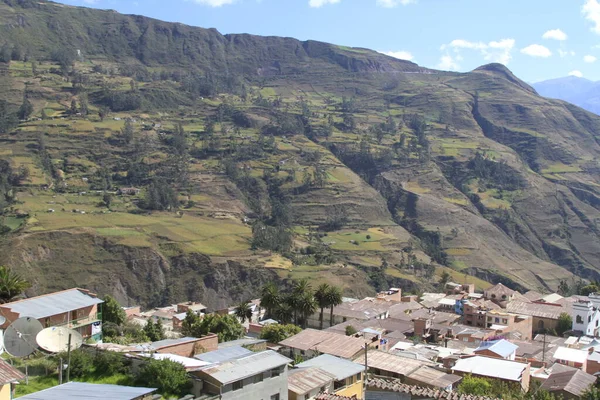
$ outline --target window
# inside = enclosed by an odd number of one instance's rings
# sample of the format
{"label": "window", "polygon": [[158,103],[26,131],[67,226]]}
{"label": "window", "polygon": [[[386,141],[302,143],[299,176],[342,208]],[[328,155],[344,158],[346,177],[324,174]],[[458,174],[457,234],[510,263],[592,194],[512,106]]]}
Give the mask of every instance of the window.
{"label": "window", "polygon": [[493,320],[495,320],[495,323],[499,323],[500,322],[500,318],[497,317]]}
{"label": "window", "polygon": [[272,369],[271,372],[271,377],[278,377],[281,373],[281,372],[277,367],[276,369]]}
{"label": "window", "polygon": [[278,392],[277,394],[272,395],[270,398],[270,400],[280,400],[280,396]]}
{"label": "window", "polygon": [[361,379],[361,373],[360,373],[356,375],[356,381],[360,381]]}
{"label": "window", "polygon": [[588,318],[588,323],[591,322],[591,315],[589,315]]}
{"label": "window", "polygon": [[509,323],[508,322],[507,319],[502,319],[502,323],[505,324]]}
{"label": "window", "polygon": [[583,320],[581,316],[579,315],[577,315],[576,318],[576,322],[579,324],[583,324]]}
{"label": "window", "polygon": [[342,388],[346,386],[345,381],[345,380],[334,381],[334,391],[337,391]]}
{"label": "window", "polygon": [[502,295],[502,299],[504,300],[508,297],[506,295]]}
{"label": "window", "polygon": [[243,387],[243,380],[238,381],[234,382],[233,381],[232,388],[233,391],[242,389]]}
{"label": "window", "polygon": [[495,296],[497,295],[493,294],[492,293],[491,298],[495,299],[497,297]]}
{"label": "window", "polygon": [[263,381],[263,374],[261,373],[262,374],[255,375],[253,378],[253,383],[258,383]]}
{"label": "window", "polygon": [[544,329],[544,321],[540,320],[538,323],[538,328],[540,329]]}
{"label": "window", "polygon": [[324,386],[322,388],[321,386],[320,392],[323,393],[327,392],[327,388],[328,387]]}

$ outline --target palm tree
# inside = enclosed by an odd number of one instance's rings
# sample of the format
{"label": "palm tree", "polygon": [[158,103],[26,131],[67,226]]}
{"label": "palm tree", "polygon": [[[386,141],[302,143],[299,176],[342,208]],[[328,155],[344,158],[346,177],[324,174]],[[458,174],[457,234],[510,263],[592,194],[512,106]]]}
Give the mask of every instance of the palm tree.
{"label": "palm tree", "polygon": [[291,294],[287,297],[286,301],[293,311],[294,319],[294,323],[299,326],[299,318],[303,315],[302,313],[301,304],[303,300],[303,297],[307,296],[312,298],[313,296],[312,285],[308,279],[304,278],[304,279],[298,281],[294,281]]}
{"label": "palm tree", "polygon": [[342,304],[342,290],[338,287],[332,285],[327,293],[326,299],[327,297],[327,302],[330,308],[330,326],[333,326],[334,319],[333,312],[335,306]]}
{"label": "palm tree", "polygon": [[235,314],[236,318],[237,316],[241,321],[243,324],[247,319],[251,324],[252,320],[252,317],[253,313],[251,308],[249,302],[245,301],[241,301],[235,309],[234,315]]}
{"label": "palm tree", "polygon": [[330,288],[329,284],[323,282],[316,290],[314,296],[320,310],[319,323],[320,321],[320,329],[323,330],[323,323],[324,309],[330,306],[327,300],[327,293],[329,292]]}
{"label": "palm tree", "polygon": [[0,266],[0,303],[7,303],[15,297],[23,293],[27,289],[32,285],[28,281],[24,279],[19,275],[15,273],[10,269],[4,266]]}
{"label": "palm tree", "polygon": [[291,322],[293,318],[293,312],[290,306],[286,303],[282,303],[281,305],[276,308],[273,312],[273,316],[282,324],[287,324]]}
{"label": "palm tree", "polygon": [[271,317],[275,309],[281,305],[281,299],[279,291],[277,287],[273,282],[269,282],[262,288],[261,293],[260,303],[261,307],[265,308],[266,312],[266,316]]}
{"label": "palm tree", "polygon": [[312,293],[305,293],[298,298],[297,303],[297,307],[298,313],[302,320],[302,327],[305,328],[307,327],[308,318],[316,312],[318,306]]}

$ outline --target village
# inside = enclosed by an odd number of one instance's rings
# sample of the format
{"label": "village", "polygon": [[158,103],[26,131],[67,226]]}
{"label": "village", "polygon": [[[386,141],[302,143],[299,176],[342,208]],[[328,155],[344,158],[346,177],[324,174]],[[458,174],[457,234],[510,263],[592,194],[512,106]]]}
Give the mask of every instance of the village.
{"label": "village", "polygon": [[[524,393],[543,391],[559,398],[580,399],[594,386],[600,369],[600,295],[564,297],[556,293],[544,294],[533,291],[519,293],[499,283],[477,294],[473,286],[448,282],[443,293],[424,293],[420,296],[402,294],[400,289],[394,288],[363,299],[342,298],[342,303],[326,311],[325,317],[318,311],[304,321],[305,329],[298,328],[277,340],[264,333],[280,323],[272,318],[264,319],[266,311],[259,298],[248,302],[244,318],[239,318],[238,306],[213,311],[200,303],[186,302],[144,311],[137,307],[120,308],[129,323],[141,326],[160,326],[162,339],[143,343],[118,343],[103,335],[103,315],[109,312],[108,304],[89,291],[77,288],[0,305],[0,314],[6,320],[0,328],[5,329],[15,320],[25,317],[35,318],[45,326],[64,326],[79,332],[86,341],[80,351],[109,353],[128,360],[132,368],[138,368],[149,359],[172,361],[184,366],[189,382],[189,394],[182,399],[288,399],[292,400],[395,399],[482,399],[490,396],[465,393],[465,384],[478,378]],[[21,397],[26,400],[94,398],[90,393],[103,393],[101,398],[126,399],[160,399],[157,389],[79,382],[73,381]],[[211,332],[193,337],[184,335],[186,318],[206,319],[214,315],[235,317],[243,327],[243,334],[236,340],[220,340],[225,337]],[[23,385],[29,377],[6,361],[0,361],[2,392],[11,393],[17,385]]]}

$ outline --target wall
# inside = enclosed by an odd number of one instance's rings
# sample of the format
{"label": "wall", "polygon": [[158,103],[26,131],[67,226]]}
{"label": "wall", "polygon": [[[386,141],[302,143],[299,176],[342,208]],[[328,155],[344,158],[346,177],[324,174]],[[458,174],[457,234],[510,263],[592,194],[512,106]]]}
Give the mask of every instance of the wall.
{"label": "wall", "polygon": [[363,393],[363,374],[362,372],[359,380],[355,380],[355,376],[346,379],[346,387],[335,392],[336,395],[344,396],[349,397],[356,396],[360,400],[364,398]]}
{"label": "wall", "polygon": [[250,383],[251,379],[244,380],[244,385],[243,389],[223,393],[221,397],[222,400],[246,400],[253,399],[270,400],[271,396],[278,393],[280,396],[280,400],[288,400],[288,370],[286,365],[283,372],[278,377],[270,378],[264,378],[263,382],[255,383]]}
{"label": "wall", "polygon": [[12,399],[11,392],[12,392],[11,387],[13,385],[9,384],[6,384],[1,387],[0,388],[0,400],[10,400]]}
{"label": "wall", "polygon": [[167,354],[174,354],[186,357],[192,357],[197,354],[217,350],[218,348],[218,336],[215,334],[209,334],[209,335],[186,342],[169,346],[164,346],[157,350],[158,353]]}
{"label": "wall", "polygon": [[591,360],[587,360],[587,362],[585,370],[588,373],[592,375],[594,375],[598,372],[600,372],[600,363],[596,361]]}
{"label": "wall", "polygon": [[[292,391],[288,391],[288,400],[305,400],[304,395],[298,395]],[[316,388],[311,391],[307,393],[309,397],[308,398],[309,400],[314,399],[320,392],[321,394],[321,388],[319,387],[320,388]],[[326,385],[326,389],[325,392],[329,393],[333,393],[333,383]]]}

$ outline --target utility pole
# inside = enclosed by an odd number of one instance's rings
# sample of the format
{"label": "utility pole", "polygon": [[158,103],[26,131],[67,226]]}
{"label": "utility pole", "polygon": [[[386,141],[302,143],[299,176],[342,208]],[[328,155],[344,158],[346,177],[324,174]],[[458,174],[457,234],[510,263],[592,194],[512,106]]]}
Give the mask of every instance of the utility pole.
{"label": "utility pole", "polygon": [[63,377],[63,361],[62,357],[60,358],[59,359],[59,385],[62,385]]}
{"label": "utility pole", "polygon": [[363,381],[363,400],[366,396],[367,386],[367,382],[368,362],[368,344],[369,343],[365,342],[365,351],[364,368],[365,366]]}
{"label": "utility pole", "polygon": [[70,380],[70,363],[71,345],[71,340],[72,336],[73,335],[69,334],[68,339],[68,344],[67,357],[68,361],[67,362],[67,366],[66,381],[69,382]]}
{"label": "utility pole", "polygon": [[542,361],[544,364],[545,366],[546,359],[545,361],[546,347],[546,331],[544,328],[543,345],[543,356]]}

